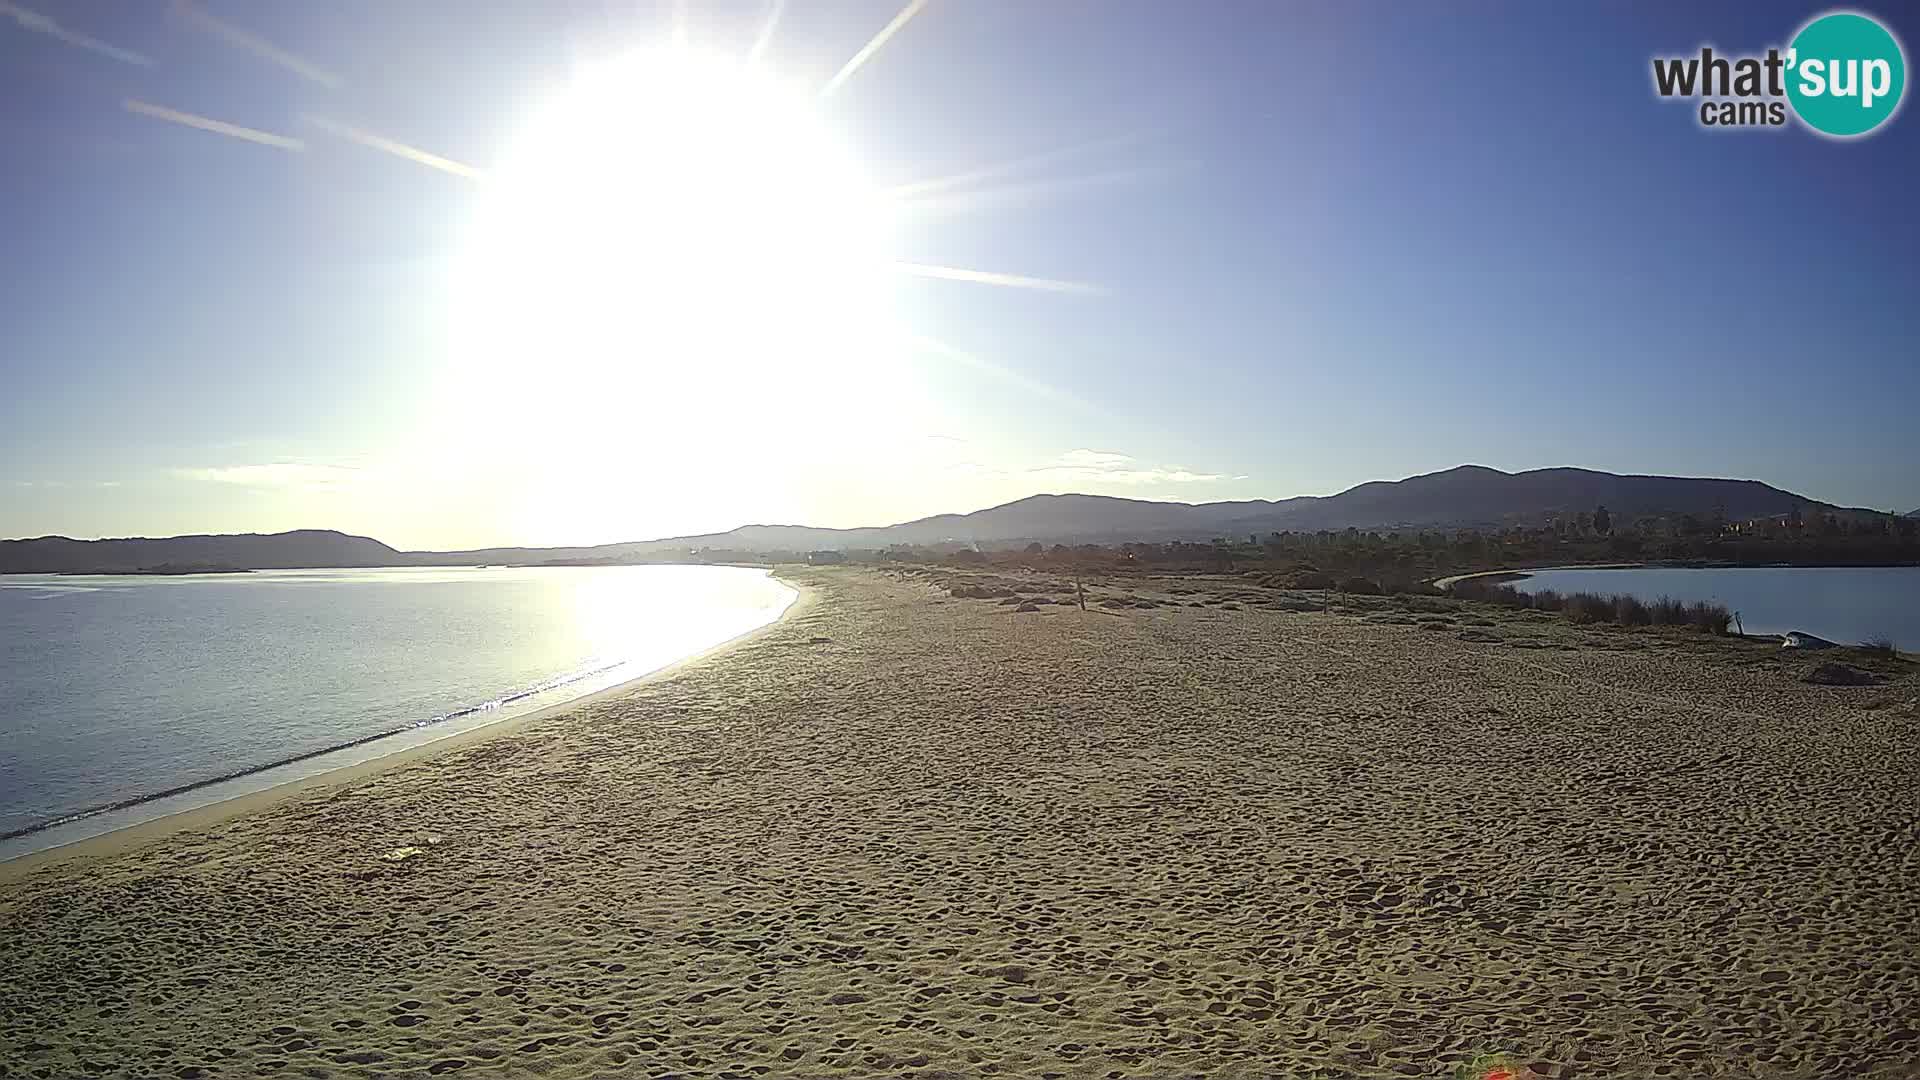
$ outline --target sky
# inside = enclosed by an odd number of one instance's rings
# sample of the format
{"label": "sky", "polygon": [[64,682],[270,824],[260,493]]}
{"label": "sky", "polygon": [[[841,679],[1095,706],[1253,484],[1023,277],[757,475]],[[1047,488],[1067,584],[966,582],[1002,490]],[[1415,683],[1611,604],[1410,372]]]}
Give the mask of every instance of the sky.
{"label": "sky", "polygon": [[[743,524],[879,525],[1063,490],[1193,502],[1315,494],[1467,464],[1756,478],[1823,501],[1904,511],[1920,507],[1919,121],[1909,107],[1870,137],[1841,142],[1800,128],[1712,131],[1652,89],[1652,57],[1782,47],[1821,5],[1627,5],[957,0],[583,0],[576,2],[0,0],[0,536],[88,537],[337,528],[411,549],[596,543],[723,530]],[[1909,43],[1920,28],[1908,9],[1873,12]]]}

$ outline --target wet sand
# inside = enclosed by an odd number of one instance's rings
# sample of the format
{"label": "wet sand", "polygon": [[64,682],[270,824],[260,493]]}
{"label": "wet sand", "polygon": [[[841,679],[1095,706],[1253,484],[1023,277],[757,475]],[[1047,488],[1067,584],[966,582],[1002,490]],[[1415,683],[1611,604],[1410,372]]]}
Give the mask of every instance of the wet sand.
{"label": "wet sand", "polygon": [[367,772],[135,837],[108,838],[0,873],[0,1076],[895,1076],[1441,1076],[1482,1051],[1510,1051],[1544,1077],[1910,1077],[1920,1063],[1920,693],[1910,673],[1876,687],[1805,686],[1763,645],[1396,610],[1385,600],[1342,613],[1289,610],[1234,581],[1137,582],[1093,589],[1092,609],[951,598],[931,580],[850,569],[798,573],[809,604],[726,652],[623,692]]}

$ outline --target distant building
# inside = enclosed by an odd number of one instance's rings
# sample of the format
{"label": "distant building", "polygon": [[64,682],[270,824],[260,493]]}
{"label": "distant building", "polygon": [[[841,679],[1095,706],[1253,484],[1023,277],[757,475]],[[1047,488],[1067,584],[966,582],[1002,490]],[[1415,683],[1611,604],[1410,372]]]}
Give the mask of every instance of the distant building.
{"label": "distant building", "polygon": [[808,553],[807,560],[810,565],[826,565],[841,564],[847,562],[844,552],[827,550],[817,550]]}

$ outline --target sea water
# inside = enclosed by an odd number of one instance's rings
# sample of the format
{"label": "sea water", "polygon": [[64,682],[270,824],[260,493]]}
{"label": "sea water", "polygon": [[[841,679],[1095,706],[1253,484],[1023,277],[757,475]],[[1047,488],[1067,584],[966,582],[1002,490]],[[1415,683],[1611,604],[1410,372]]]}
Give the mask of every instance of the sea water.
{"label": "sea water", "polygon": [[274,570],[179,577],[0,575],[0,858],[12,857],[355,763],[594,692],[696,654],[777,618],[796,594],[758,569],[701,566]]}

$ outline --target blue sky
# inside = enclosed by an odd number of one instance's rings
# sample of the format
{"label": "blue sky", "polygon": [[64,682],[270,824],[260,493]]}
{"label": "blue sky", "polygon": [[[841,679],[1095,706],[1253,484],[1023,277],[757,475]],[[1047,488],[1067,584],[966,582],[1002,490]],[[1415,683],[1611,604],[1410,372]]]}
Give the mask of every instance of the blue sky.
{"label": "blue sky", "polygon": [[[586,66],[673,38],[674,3],[50,3],[0,2],[0,326],[0,536],[92,536],[337,526],[411,548],[610,541],[726,528],[753,521],[872,525],[1064,489],[1190,501],[1321,493],[1466,463],[1758,478],[1819,499],[1905,511],[1920,506],[1920,298],[1919,129],[1909,108],[1871,138],[1835,143],[1800,129],[1712,132],[1650,89],[1650,57],[1782,46],[1820,5],[1452,5],[933,0],[827,98],[805,103],[878,189],[1008,165],[892,217],[889,258],[1088,285],[1075,293],[901,277],[884,294],[890,337],[845,364],[822,342],[688,364],[663,351],[644,295],[591,315],[599,367],[498,343],[498,313],[460,290],[473,268],[485,185],[335,135],[342,124],[485,171],[502,165],[539,109]],[[762,60],[787,86],[821,86],[901,9],[889,0],[789,0]],[[735,58],[751,47],[767,5],[691,0],[682,30],[689,49]],[[586,256],[537,274],[561,292],[595,291],[625,263]],[[299,148],[231,138],[126,109],[128,99],[275,135]],[[1911,18],[1891,7],[1874,12],[1911,43]],[[750,324],[756,296],[721,297]]]}

